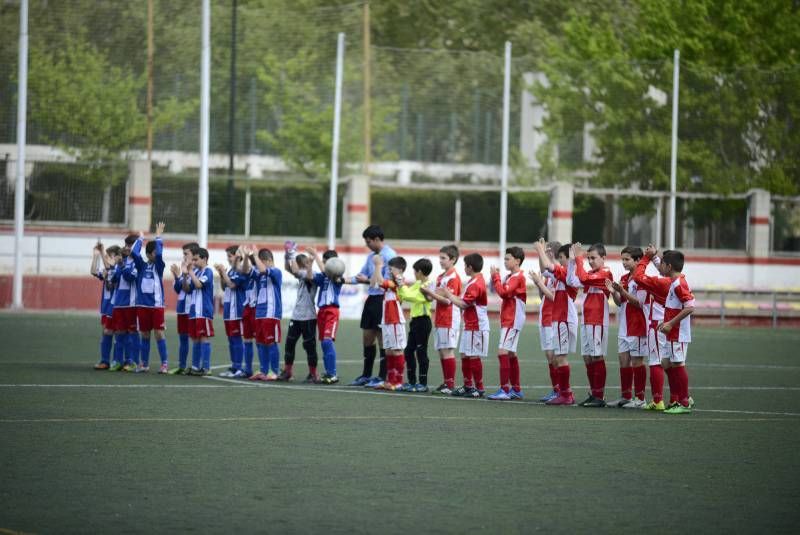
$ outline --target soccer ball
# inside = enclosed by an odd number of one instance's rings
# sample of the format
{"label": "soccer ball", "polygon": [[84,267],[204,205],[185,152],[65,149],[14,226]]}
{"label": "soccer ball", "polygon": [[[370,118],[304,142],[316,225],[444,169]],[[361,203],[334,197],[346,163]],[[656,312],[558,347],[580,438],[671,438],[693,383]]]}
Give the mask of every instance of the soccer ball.
{"label": "soccer ball", "polygon": [[340,277],[344,274],[345,270],[345,264],[339,257],[333,257],[328,259],[325,263],[324,268],[325,274],[331,279],[335,279]]}

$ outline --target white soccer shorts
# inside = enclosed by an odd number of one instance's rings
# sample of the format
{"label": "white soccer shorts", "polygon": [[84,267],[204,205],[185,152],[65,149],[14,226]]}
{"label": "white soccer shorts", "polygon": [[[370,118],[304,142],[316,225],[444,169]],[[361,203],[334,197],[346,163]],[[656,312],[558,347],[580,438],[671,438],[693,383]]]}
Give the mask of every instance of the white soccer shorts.
{"label": "white soccer shorts", "polygon": [[575,323],[559,322],[554,322],[552,325],[555,348],[554,349],[556,355],[566,355],[570,353],[575,353],[577,344],[577,326]]}
{"label": "white soccer shorts", "polygon": [[649,346],[647,337],[628,336],[626,337],[618,337],[618,353],[630,352],[629,353],[631,357],[645,357],[649,356]]}
{"label": "white soccer shorts", "polygon": [[407,343],[407,335],[404,324],[385,324],[381,326],[383,348],[386,350],[404,350]]}
{"label": "white soccer shorts", "polygon": [[685,363],[689,344],[685,342],[670,341],[664,340],[660,345],[660,353],[662,359],[667,359],[672,363]]}
{"label": "white soccer shorts", "polygon": [[666,343],[666,337],[664,333],[658,332],[656,326],[648,326],[648,347],[649,353],[648,366],[661,365],[661,344]]}
{"label": "white soccer shorts", "polygon": [[445,328],[441,327],[437,327],[435,330],[435,335],[434,344],[436,350],[447,349],[454,349],[458,347],[459,331],[458,329]]}
{"label": "white soccer shorts", "polygon": [[501,330],[500,337],[499,349],[508,351],[516,354],[521,330],[507,327],[503,327]]}
{"label": "white soccer shorts", "polygon": [[488,354],[489,336],[489,331],[475,331],[465,330],[462,335],[459,350],[460,353],[465,356],[486,358]]}
{"label": "white soccer shorts", "polygon": [[601,325],[581,325],[581,340],[582,356],[603,357],[607,354],[608,340],[608,327]]}
{"label": "white soccer shorts", "polygon": [[541,350],[544,351],[555,351],[557,346],[554,331],[553,325],[545,326],[539,325],[540,342]]}

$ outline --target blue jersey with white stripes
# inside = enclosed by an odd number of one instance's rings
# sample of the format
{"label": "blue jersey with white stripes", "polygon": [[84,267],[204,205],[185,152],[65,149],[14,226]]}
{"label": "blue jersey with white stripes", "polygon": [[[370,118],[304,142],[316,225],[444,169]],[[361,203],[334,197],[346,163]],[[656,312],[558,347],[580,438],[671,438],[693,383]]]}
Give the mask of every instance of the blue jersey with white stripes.
{"label": "blue jersey with white stripes", "polygon": [[197,319],[202,318],[213,319],[214,313],[213,285],[214,281],[213,270],[208,267],[201,269],[195,269],[196,277],[202,284],[202,288],[196,288],[191,281],[192,286],[190,310],[190,317]]}
{"label": "blue jersey with white stripes", "polygon": [[223,309],[223,316],[224,320],[237,320],[242,318],[244,308],[247,298],[247,287],[250,280],[249,276],[241,273],[232,267],[227,274],[229,278],[234,285],[234,287],[225,286],[224,290]]}
{"label": "blue jersey with white stripes", "polygon": [[281,270],[274,267],[266,269],[263,273],[259,272],[257,268],[254,268],[253,275],[257,280],[257,292],[255,318],[259,319],[266,318],[282,319],[282,303],[281,296],[282,274]]}
{"label": "blue jersey with white stripes", "polygon": [[335,282],[328,277],[325,273],[314,273],[314,284],[318,287],[317,300],[317,307],[321,308],[325,306],[332,306],[339,307],[339,297],[343,284],[340,282]]}
{"label": "blue jersey with white stripes", "polygon": [[183,283],[185,279],[185,275],[181,274],[180,276],[176,278],[173,284],[173,288],[176,294],[177,294],[176,311],[177,314],[188,314],[189,312],[187,305],[187,293],[183,289]]}
{"label": "blue jersey with white stripes", "polygon": [[142,255],[142,238],[137,239],[131,251],[131,255],[136,266],[137,272],[136,286],[137,292],[137,299],[136,303],[138,307],[164,308],[164,297],[163,276],[165,265],[162,255],[163,249],[163,245],[159,236],[155,240],[155,258],[154,262],[147,261],[146,257]]}
{"label": "blue jersey with white stripes", "polygon": [[116,285],[116,289],[113,299],[113,306],[117,308],[130,307],[136,306],[136,281],[138,273],[133,260],[130,255],[125,259],[123,264],[115,266],[111,279]]}
{"label": "blue jersey with white stripes", "polygon": [[101,298],[99,311],[101,315],[112,316],[113,312],[113,301],[115,286],[110,279],[110,272],[103,268],[101,268],[93,275],[102,282]]}

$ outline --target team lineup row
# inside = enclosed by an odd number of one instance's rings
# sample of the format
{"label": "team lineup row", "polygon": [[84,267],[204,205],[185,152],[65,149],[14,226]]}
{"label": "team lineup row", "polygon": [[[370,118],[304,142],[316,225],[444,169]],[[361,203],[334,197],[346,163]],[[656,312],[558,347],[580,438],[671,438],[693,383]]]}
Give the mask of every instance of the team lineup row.
{"label": "team lineup row", "polygon": [[[409,392],[428,392],[428,345],[431,334],[440,359],[444,381],[433,393],[476,398],[484,397],[483,361],[489,354],[488,296],[482,255],[473,252],[463,257],[465,283],[455,269],[460,253],[455,245],[442,246],[438,259],[442,272],[432,280],[433,263],[424,257],[412,265],[414,280],[405,280],[406,262],[384,240],[382,228],[371,224],[362,234],[369,253],[359,273],[347,277],[336,251],[299,250],[294,242],[285,242],[285,270],[299,280],[297,295],[284,346],[284,367],[280,369],[282,270],[275,266],[270,249],[233,245],[226,249],[229,266],[208,266],[209,252],[195,243],[184,243],[182,264],[170,266],[177,303],[179,346],[178,366],[170,371],[165,336],[162,239],[165,223],[158,223],[153,238],[145,244],[143,233],[127,235],[123,246],[95,246],[91,271],[103,284],[100,312],[103,329],[98,370],[149,372],[150,339],[153,332],[161,361],[159,373],[210,375],[213,332],[215,271],[224,290],[223,318],[229,345],[230,368],[219,376],[257,381],[292,381],[296,345],[301,339],[308,363],[307,383],[338,384],[335,341],[339,320],[339,296],[343,284],[368,284],[360,325],[363,333],[363,370],[350,386]],[[548,405],[575,405],[568,354],[576,352],[578,336],[591,392],[580,406],[638,408],[678,415],[691,412],[686,360],[694,298],[682,272],[685,257],[678,251],[657,251],[655,247],[625,247],[620,254],[625,272],[617,283],[605,262],[606,252],[603,244],[594,244],[585,251],[580,243],[565,244],[541,239],[534,244],[540,269],[527,272],[542,297],[538,318],[541,348],[547,358],[552,391],[540,400]],[[499,401],[523,399],[517,346],[526,318],[527,281],[522,267],[525,257],[522,248],[509,246],[504,257],[505,276],[498,267],[490,266],[490,285],[500,298],[499,390],[485,397]],[[621,397],[613,402],[605,402],[609,315],[608,297],[617,304]],[[460,354],[463,385],[456,387],[456,351]],[[578,316],[575,301],[580,289],[585,293],[582,314]],[[317,336],[322,350],[324,373],[318,376]],[[650,372],[651,402],[644,401],[648,368]],[[664,375],[671,389],[669,403],[664,402]],[[410,304],[409,331],[402,303]],[[373,377],[374,362],[379,354],[379,372]],[[645,272],[652,263],[658,275]]]}

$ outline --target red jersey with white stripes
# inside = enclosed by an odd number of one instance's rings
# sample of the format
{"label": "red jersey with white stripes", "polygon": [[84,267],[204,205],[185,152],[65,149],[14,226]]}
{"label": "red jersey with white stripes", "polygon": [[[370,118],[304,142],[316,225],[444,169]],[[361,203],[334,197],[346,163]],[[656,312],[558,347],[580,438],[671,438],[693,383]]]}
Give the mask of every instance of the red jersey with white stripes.
{"label": "red jersey with white stripes", "polygon": [[[539,325],[545,327],[551,326],[553,319],[553,315],[554,301],[542,295],[539,313]],[[555,278],[551,272],[545,271],[542,275],[546,288],[550,290],[555,294],[557,282]]]}
{"label": "red jersey with white stripes", "polygon": [[618,311],[619,327],[618,337],[642,337],[646,335],[647,331],[647,324],[644,307],[645,307],[648,294],[646,290],[639,288],[630,273],[625,273],[621,278],[620,285],[630,294],[637,298],[642,306],[636,306],[623,299]]}
{"label": "red jersey with white stripes", "polygon": [[382,325],[397,324],[401,324],[405,323],[405,319],[397,293],[396,284],[390,280],[383,280],[380,287],[385,290],[383,302],[383,310]]}
{"label": "red jersey with white stripes", "polygon": [[[669,321],[676,317],[685,307],[695,307],[695,298],[689,287],[684,275],[681,274],[671,281],[665,305],[664,316],[664,322]],[[691,342],[690,315],[681,320],[679,324],[674,326],[666,335],[668,341],[684,342],[686,343]]]}
{"label": "red jersey with white stripes", "polygon": [[573,324],[577,324],[577,313],[574,302],[577,296],[578,290],[580,286],[580,282],[575,275],[575,265],[573,261],[570,261],[567,268],[557,264],[553,266],[551,271],[555,280],[555,296],[552,311],[552,322],[560,323],[564,322]]}
{"label": "red jersey with white stripes", "polygon": [[648,293],[646,318],[650,324],[661,322],[664,318],[664,306],[671,282],[668,277],[646,275],[646,269],[651,260],[645,256],[639,260],[634,270],[633,277],[639,288],[646,290]]}
{"label": "red jersey with white stripes", "polygon": [[487,307],[488,301],[487,291],[484,279],[482,273],[477,273],[466,283],[462,300],[469,306],[463,310],[464,331],[490,331]]}
{"label": "red jersey with white stripes", "polygon": [[515,273],[509,273],[502,282],[499,273],[492,274],[492,284],[497,294],[502,300],[500,316],[501,327],[513,328],[518,330],[522,329],[526,319],[525,308],[527,298],[526,287],[526,280],[523,272],[520,270]]}
{"label": "red jersey with white stripes", "polygon": [[610,293],[606,286],[605,281],[609,280],[613,281],[613,275],[607,267],[603,267],[596,270],[586,271],[583,265],[583,257],[579,257],[575,259],[576,267],[576,275],[584,287],[585,297],[583,307],[582,324],[587,325],[599,325],[608,326],[609,322],[609,315],[608,298]]}
{"label": "red jersey with white stripes", "polygon": [[[454,308],[452,304],[444,304],[437,301],[435,309],[434,325],[438,328],[458,329],[460,322],[460,314],[456,310],[454,314]],[[451,268],[446,272],[441,274],[437,277],[436,284],[436,289],[447,287],[453,295],[460,296],[462,291],[462,287],[461,280],[456,272],[455,268]]]}

